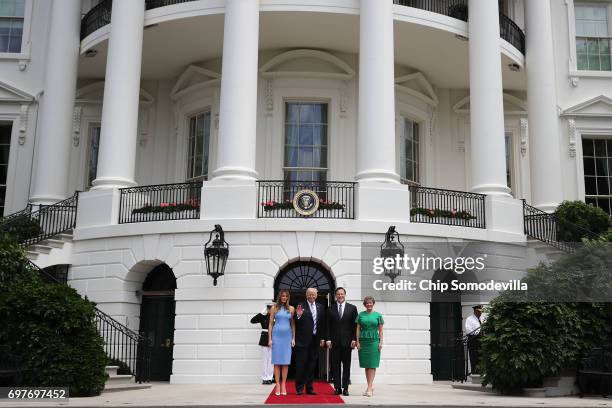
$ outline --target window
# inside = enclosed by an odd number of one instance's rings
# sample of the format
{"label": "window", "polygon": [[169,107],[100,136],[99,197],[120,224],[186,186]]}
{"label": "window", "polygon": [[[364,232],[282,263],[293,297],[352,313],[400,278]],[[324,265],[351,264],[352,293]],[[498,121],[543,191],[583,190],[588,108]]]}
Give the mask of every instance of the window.
{"label": "window", "polygon": [[609,23],[609,7],[605,4],[575,4],[576,28],[576,38],[577,66],[578,70],[607,71],[611,71],[611,56],[610,49],[611,41]]}
{"label": "window", "polygon": [[92,182],[96,179],[97,175],[97,170],[99,147],[100,136],[101,130],[101,126],[98,122],[94,124],[90,124],[89,129],[88,157],[87,178],[87,183],[86,187],[88,188],[92,186]]}
{"label": "window", "polygon": [[11,124],[4,123],[0,123],[0,217],[4,214],[5,204],[6,187],[8,168],[12,127]]}
{"label": "window", "polygon": [[206,111],[190,118],[188,145],[188,158],[187,179],[207,179],[208,175],[209,148],[211,120],[211,111]]}
{"label": "window", "polygon": [[612,139],[595,139],[583,138],[582,142],[583,154],[583,161],[585,188],[585,201],[601,208],[608,213],[612,214],[611,206],[612,192]]}
{"label": "window", "polygon": [[419,157],[420,153],[419,124],[407,118],[402,117],[403,129],[403,133],[400,139],[400,175],[403,181],[418,184],[420,183],[420,173],[419,169],[420,163]]}
{"label": "window", "polygon": [[21,48],[23,31],[24,19],[25,0],[0,0],[0,53],[21,53]]}
{"label": "window", "polygon": [[328,127],[328,104],[312,102],[286,102],[285,135],[284,181],[309,181],[322,183],[326,181],[327,173]]}

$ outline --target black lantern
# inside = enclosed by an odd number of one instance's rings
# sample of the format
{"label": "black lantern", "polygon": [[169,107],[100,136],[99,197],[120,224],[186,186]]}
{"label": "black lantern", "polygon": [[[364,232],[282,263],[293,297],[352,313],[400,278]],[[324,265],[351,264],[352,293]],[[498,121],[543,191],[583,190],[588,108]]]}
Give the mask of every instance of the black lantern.
{"label": "black lantern", "polygon": [[[389,258],[396,259],[398,255],[403,258],[404,254],[404,246],[400,241],[398,232],[395,230],[395,226],[390,226],[386,234],[384,243],[381,246],[380,256],[383,260]],[[385,269],[384,275],[389,277],[392,283],[397,276],[401,275],[401,269],[399,268],[399,264],[394,262],[393,267]]]}
{"label": "black lantern", "polygon": [[[204,255],[206,264],[207,274],[211,276],[214,280],[213,284],[216,286],[218,277],[223,276],[229,252],[229,244],[224,239],[224,231],[220,225],[216,224],[214,229],[210,233],[210,237],[204,246]],[[215,234],[215,237],[213,241],[213,234]]]}

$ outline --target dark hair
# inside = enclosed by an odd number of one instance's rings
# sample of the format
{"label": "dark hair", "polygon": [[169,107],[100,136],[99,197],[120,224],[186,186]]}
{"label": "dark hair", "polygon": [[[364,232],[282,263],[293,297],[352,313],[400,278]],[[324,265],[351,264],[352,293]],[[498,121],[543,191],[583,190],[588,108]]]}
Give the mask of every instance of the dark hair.
{"label": "dark hair", "polygon": [[[281,307],[285,307],[286,310],[289,310],[290,304],[289,306],[290,298],[290,293],[287,289],[283,289],[279,291],[274,309],[277,311],[281,309]],[[288,294],[287,295],[287,300],[286,305],[281,304],[281,295],[284,293]]]}
{"label": "dark hair", "polygon": [[346,291],[343,287],[339,287],[335,289],[334,293],[335,295],[338,291],[339,290],[343,290],[346,295]]}
{"label": "dark hair", "polygon": [[363,305],[365,306],[368,301],[371,301],[373,305],[374,303],[375,305],[375,299],[371,296],[366,296],[363,301]]}

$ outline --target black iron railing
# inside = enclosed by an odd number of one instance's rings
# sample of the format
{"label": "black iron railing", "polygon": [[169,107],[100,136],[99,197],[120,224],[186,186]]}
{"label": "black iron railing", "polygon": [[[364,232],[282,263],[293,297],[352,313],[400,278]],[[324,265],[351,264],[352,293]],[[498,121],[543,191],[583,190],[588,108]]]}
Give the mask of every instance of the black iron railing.
{"label": "black iron railing", "polygon": [[[258,181],[258,218],[321,218],[344,219],[355,219],[355,182],[326,181],[322,182],[302,181],[264,180],[266,181]],[[293,201],[297,193],[303,190],[313,190],[319,198],[319,207],[312,215],[302,215],[294,209]]]}
{"label": "black iron railing", "polygon": [[110,23],[111,19],[112,5],[112,0],[103,0],[95,6],[85,15],[81,21],[80,39],[82,40],[86,37],[100,28]]}
{"label": "black iron railing", "polygon": [[126,188],[120,189],[119,223],[129,223],[172,220],[195,219],[200,219],[200,202],[202,181],[195,182],[155,185]]}
{"label": "black iron railing", "polygon": [[[394,0],[394,3],[403,6],[416,8],[451,17],[468,22],[468,0]],[[507,16],[500,12],[499,20],[500,26],[500,37],[507,41],[523,53],[525,53],[525,35],[518,25]]]}
{"label": "black iron railing", "polygon": [[[109,359],[121,361],[127,365],[136,382],[149,382],[151,377],[151,367],[152,345],[150,339],[132,330],[115,319],[100,310],[96,306],[94,319],[97,328],[103,340],[105,352]],[[48,283],[65,284],[67,283],[59,279],[47,270],[40,268],[31,262],[29,262],[30,266],[37,271],[41,279]]]}
{"label": "black iron railing", "polygon": [[76,220],[79,192],[77,191],[73,196],[67,199],[56,203],[52,205],[40,205],[38,210],[32,212],[30,206],[24,210],[6,217],[0,222],[0,229],[15,235],[18,241],[21,245],[26,247],[37,243],[74,228],[76,224]]}
{"label": "black iron railing", "polygon": [[525,34],[517,24],[511,19],[507,16],[500,13],[500,37],[508,42],[525,55]]}
{"label": "black iron railing", "polygon": [[166,6],[177,4],[191,2],[196,0],[146,0],[145,5],[146,3],[146,10],[148,10]]}
{"label": "black iron railing", "polygon": [[151,369],[151,360],[152,346],[150,340],[142,335],[135,332],[103,312],[96,308],[95,317],[95,321],[99,332],[104,341],[105,352],[111,360],[118,360],[127,364],[137,383],[146,382],[150,381]]}
{"label": "black iron railing", "polygon": [[553,213],[548,213],[537,208],[527,204],[525,198],[523,200],[524,231],[526,235],[566,252],[571,253],[576,249],[578,243],[564,241],[562,234],[562,230],[567,229],[580,230],[585,238],[596,240],[601,238],[598,234],[561,219]]}
{"label": "black iron railing", "polygon": [[486,228],[485,211],[484,201],[485,195],[476,193],[441,189],[418,186],[409,186],[411,205],[411,222],[438,224],[478,228]]}

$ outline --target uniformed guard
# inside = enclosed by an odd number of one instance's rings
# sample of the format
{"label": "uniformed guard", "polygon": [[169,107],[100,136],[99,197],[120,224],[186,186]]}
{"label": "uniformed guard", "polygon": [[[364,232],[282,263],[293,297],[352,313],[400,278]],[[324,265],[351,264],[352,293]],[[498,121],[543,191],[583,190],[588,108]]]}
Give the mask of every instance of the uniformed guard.
{"label": "uniformed guard", "polygon": [[480,354],[480,350],[481,326],[485,319],[482,315],[482,305],[476,305],[472,307],[473,309],[473,314],[468,317],[465,322],[465,333],[467,337],[467,344],[469,355],[471,370],[471,374],[478,374],[478,366]]}
{"label": "uniformed guard", "polygon": [[259,343],[258,343],[262,351],[262,384],[265,385],[274,383],[273,376],[273,366],[271,360],[271,349],[268,345],[269,333],[268,334],[269,318],[269,312],[274,303],[268,303],[263,310],[252,318],[250,322],[254,324],[260,323],[262,328]]}

